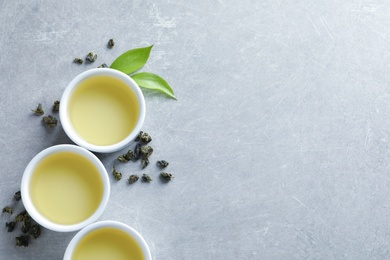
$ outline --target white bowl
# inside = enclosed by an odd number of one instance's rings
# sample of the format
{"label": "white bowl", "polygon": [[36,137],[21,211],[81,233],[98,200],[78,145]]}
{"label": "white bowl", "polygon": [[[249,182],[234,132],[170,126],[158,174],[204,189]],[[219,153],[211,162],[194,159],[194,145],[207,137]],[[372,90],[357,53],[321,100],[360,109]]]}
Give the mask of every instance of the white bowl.
{"label": "white bowl", "polygon": [[[110,183],[106,169],[99,159],[89,151],[81,147],[74,145],[69,145],[66,144],[62,145],[58,145],[47,148],[36,155],[27,166],[22,177],[21,188],[22,201],[25,208],[29,214],[36,222],[44,227],[54,231],[65,232],[77,231],[90,224],[98,220],[98,219],[102,214],[108,202],[110,193]],[[30,184],[34,171],[41,161],[48,156],[52,155],[61,152],[68,152],[75,153],[82,156],[92,163],[96,168],[101,177],[103,185],[103,193],[102,198],[95,212],[86,219],[78,223],[66,224],[59,224],[49,219],[42,214],[40,212],[34,204],[30,194]],[[72,187],[68,188],[72,190]]]}
{"label": "white bowl", "polygon": [[[75,77],[68,85],[63,93],[60,103],[60,116],[61,124],[65,132],[72,141],[82,147],[94,152],[107,153],[114,152],[122,149],[132,141],[137,136],[140,131],[144,121],[146,110],[145,102],[143,94],[136,82],[129,76],[117,70],[106,68],[96,68],[84,72]],[[139,115],[138,120],[133,130],[123,139],[117,143],[106,145],[97,145],[87,141],[77,133],[72,124],[69,113],[69,102],[74,92],[84,80],[99,76],[105,76],[112,77],[121,81],[134,93],[138,102],[139,110]],[[100,115],[92,115],[97,117]]]}
{"label": "white bowl", "polygon": [[123,231],[136,240],[139,245],[144,256],[144,260],[152,260],[151,254],[149,248],[147,244],[143,238],[137,231],[130,227],[122,223],[114,221],[101,221],[92,224],[79,231],[73,238],[68,245],[66,250],[64,256],[63,260],[71,260],[77,246],[82,238],[83,238],[90,233],[101,228],[114,228]]}

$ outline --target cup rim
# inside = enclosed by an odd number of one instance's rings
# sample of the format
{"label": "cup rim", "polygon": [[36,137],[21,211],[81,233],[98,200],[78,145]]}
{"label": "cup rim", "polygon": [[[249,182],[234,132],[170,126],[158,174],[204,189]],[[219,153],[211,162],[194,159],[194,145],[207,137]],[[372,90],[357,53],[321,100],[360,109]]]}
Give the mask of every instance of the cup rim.
{"label": "cup rim", "polygon": [[108,220],[96,222],[87,226],[78,232],[72,239],[69,243],[64,254],[63,260],[71,260],[74,252],[77,246],[81,239],[85,237],[89,233],[101,228],[106,228],[108,227],[120,229],[128,234],[136,240],[140,246],[146,260],[150,260],[152,259],[150,250],[145,240],[136,230],[129,226],[123,223],[116,221]]}
{"label": "cup rim", "polygon": [[[52,146],[41,151],[29,162],[23,174],[21,184],[21,193],[23,205],[30,216],[39,224],[48,229],[59,232],[70,232],[79,230],[88,225],[98,220],[98,219],[103,213],[109,200],[110,192],[110,183],[106,169],[100,160],[92,153],[84,148],[75,145],[67,144],[58,145]],[[103,196],[99,205],[95,212],[90,217],[79,223],[69,225],[56,223],[48,219],[37,210],[33,203],[29,193],[31,178],[37,165],[45,158],[50,155],[54,154],[59,152],[72,152],[83,156],[95,165],[102,179],[103,185]]]}
{"label": "cup rim", "polygon": [[[142,91],[138,85],[131,77],[120,71],[108,68],[95,68],[83,72],[78,75],[68,84],[63,93],[60,102],[60,108],[59,113],[62,127],[67,135],[74,143],[91,151],[103,153],[109,153],[118,151],[122,149],[136,138],[141,129],[145,119],[146,109],[145,100]],[[124,82],[134,93],[138,102],[140,111],[138,120],[136,125],[127,137],[117,143],[109,145],[100,145],[92,144],[83,139],[72,126],[68,111],[68,106],[70,98],[79,85],[79,83],[93,76],[109,76],[114,77]]]}

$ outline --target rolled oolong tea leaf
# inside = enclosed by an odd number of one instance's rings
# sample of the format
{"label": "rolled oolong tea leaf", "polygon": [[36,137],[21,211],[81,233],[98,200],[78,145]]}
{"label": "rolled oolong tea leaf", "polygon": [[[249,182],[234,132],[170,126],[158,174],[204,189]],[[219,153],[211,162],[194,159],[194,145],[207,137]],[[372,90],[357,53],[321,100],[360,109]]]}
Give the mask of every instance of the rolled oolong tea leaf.
{"label": "rolled oolong tea leaf", "polygon": [[80,58],[76,58],[72,61],[75,63],[79,64],[83,64],[83,59]]}
{"label": "rolled oolong tea leaf", "polygon": [[127,162],[134,159],[134,151],[130,150],[129,149],[127,153],[122,155],[118,157],[118,161],[122,162],[124,162],[122,163]]}
{"label": "rolled oolong tea leaf", "polygon": [[165,94],[174,99],[177,100],[173,90],[167,82],[166,80],[159,76],[155,74],[148,72],[142,72],[131,76],[132,79],[141,87],[149,89],[158,91]]}
{"label": "rolled oolong tea leaf", "polygon": [[134,159],[134,151],[130,150],[129,149],[127,153],[123,155],[125,159],[129,161]]}
{"label": "rolled oolong tea leaf", "polygon": [[14,195],[14,197],[13,197],[16,201],[20,201],[21,199],[21,191],[17,191]]}
{"label": "rolled oolong tea leaf", "polygon": [[56,118],[50,115],[46,116],[45,115],[42,119],[43,121],[46,125],[46,126],[50,128],[56,126],[58,121]]}
{"label": "rolled oolong tea leaf", "polygon": [[161,161],[157,161],[157,165],[162,168],[164,168],[168,166],[169,164],[170,163],[164,160],[159,160]]}
{"label": "rolled oolong tea leaf", "polygon": [[40,236],[41,232],[41,228],[40,225],[36,224],[34,225],[32,225],[30,229],[29,234],[32,235],[34,239],[36,239]]}
{"label": "rolled oolong tea leaf", "polygon": [[97,67],[100,68],[108,68],[108,65],[105,63],[104,63],[99,66]]}
{"label": "rolled oolong tea leaf", "polygon": [[141,130],[135,139],[136,143],[137,142],[141,140],[141,137],[143,133],[143,131],[142,132]]}
{"label": "rolled oolong tea leaf", "polygon": [[147,159],[147,158],[151,157],[150,156],[153,152],[153,148],[150,146],[145,146],[141,147],[141,148],[140,152],[142,156],[142,157]]}
{"label": "rolled oolong tea leaf", "polygon": [[110,48],[110,49],[114,47],[115,43],[113,39],[112,38],[110,39],[109,40],[107,44],[108,48]]}
{"label": "rolled oolong tea leaf", "polygon": [[126,74],[130,74],[142,68],[146,63],[150,55],[151,50],[153,46],[152,44],[151,46],[142,48],[138,48],[130,50],[126,52],[121,55],[111,64],[110,68],[118,70]]}
{"label": "rolled oolong tea leaf", "polygon": [[115,166],[114,164],[112,173],[113,175],[115,180],[119,181],[119,179],[120,181],[122,177],[122,173],[117,171]]}
{"label": "rolled oolong tea leaf", "polygon": [[151,136],[147,133],[142,133],[140,137],[140,141],[144,144],[146,144],[152,141],[152,140]]}
{"label": "rolled oolong tea leaf", "polygon": [[149,159],[147,158],[145,158],[141,160],[142,169],[146,168],[149,164]]}
{"label": "rolled oolong tea leaf", "polygon": [[90,64],[91,63],[95,62],[97,58],[97,54],[96,54],[93,52],[89,52],[86,57],[86,62],[87,60]]}
{"label": "rolled oolong tea leaf", "polygon": [[11,232],[15,229],[16,223],[15,221],[10,221],[12,222],[6,222],[5,228],[6,226],[7,228],[7,232]]}
{"label": "rolled oolong tea leaf", "polygon": [[134,160],[138,160],[140,158],[141,154],[141,144],[137,143],[134,150]]}
{"label": "rolled oolong tea leaf", "polygon": [[21,230],[23,233],[27,233],[30,229],[32,224],[31,221],[31,219],[30,218],[26,218],[26,220],[25,218],[22,224],[21,229]]}
{"label": "rolled oolong tea leaf", "polygon": [[125,155],[122,155],[118,157],[118,161],[124,163],[130,161],[125,158]]}
{"label": "rolled oolong tea leaf", "polygon": [[44,114],[44,109],[43,111],[42,106],[40,102],[35,110],[32,109],[32,111],[33,111],[35,115],[40,116]]}
{"label": "rolled oolong tea leaf", "polygon": [[161,172],[160,174],[161,178],[165,180],[165,181],[169,181],[173,179],[174,177],[171,173]]}
{"label": "rolled oolong tea leaf", "polygon": [[15,217],[14,221],[17,222],[22,222],[26,219],[29,219],[30,217],[30,216],[27,212],[26,210],[25,210],[21,212]]}
{"label": "rolled oolong tea leaf", "polygon": [[23,236],[16,237],[15,240],[15,245],[21,247],[21,246],[28,247],[29,243],[29,236],[27,235],[21,235]]}
{"label": "rolled oolong tea leaf", "polygon": [[137,175],[133,175],[135,174],[131,175],[130,176],[128,180],[128,183],[131,184],[132,184],[138,181],[139,180],[139,176]]}
{"label": "rolled oolong tea leaf", "polygon": [[53,108],[53,112],[58,112],[59,110],[60,102],[61,101],[58,100],[54,101]]}
{"label": "rolled oolong tea leaf", "polygon": [[3,208],[2,211],[4,213],[14,214],[13,213],[13,208],[9,206],[7,206]]}
{"label": "rolled oolong tea leaf", "polygon": [[147,174],[143,174],[142,176],[142,180],[145,182],[150,182],[154,180]]}

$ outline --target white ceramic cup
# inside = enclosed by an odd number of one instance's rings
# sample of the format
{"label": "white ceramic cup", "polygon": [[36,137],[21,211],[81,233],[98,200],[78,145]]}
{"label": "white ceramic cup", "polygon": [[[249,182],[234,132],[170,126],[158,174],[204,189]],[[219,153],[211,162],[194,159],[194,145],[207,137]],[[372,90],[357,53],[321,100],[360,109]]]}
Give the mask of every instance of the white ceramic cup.
{"label": "white ceramic cup", "polygon": [[149,248],[147,244],[141,235],[135,230],[127,225],[120,222],[114,221],[101,221],[92,224],[79,231],[73,238],[68,245],[66,250],[64,256],[63,260],[71,260],[75,250],[77,246],[81,239],[85,237],[89,233],[101,228],[114,228],[123,231],[136,240],[140,247],[142,251],[144,256],[144,260],[152,260],[151,254]]}
{"label": "white ceramic cup", "polygon": [[[46,228],[54,231],[65,232],[77,231],[90,224],[98,220],[98,219],[102,214],[108,202],[110,194],[110,183],[106,169],[99,159],[89,151],[81,147],[74,145],[65,144],[63,145],[58,145],[47,148],[39,153],[30,161],[25,170],[22,178],[21,187],[21,193],[23,204],[28,213],[37,223]],[[91,216],[79,223],[66,225],[53,222],[39,212],[34,204],[30,195],[30,185],[32,176],[36,168],[42,160],[48,156],[61,152],[68,152],[75,153],[82,156],[91,162],[97,169],[102,179],[103,185],[103,195],[98,207],[94,213]],[[72,187],[68,188],[72,190]]]}
{"label": "white ceramic cup", "polygon": [[[143,93],[135,81],[129,76],[117,70],[106,68],[96,68],[84,72],[75,77],[68,85],[63,93],[60,103],[60,116],[61,124],[65,132],[72,141],[82,147],[94,152],[107,153],[114,152],[124,148],[127,145],[137,136],[141,129],[145,118],[146,108]],[[79,135],[72,125],[72,123],[69,114],[69,102],[71,97],[74,92],[80,85],[80,83],[89,78],[97,76],[107,76],[115,78],[126,84],[134,93],[137,99],[139,107],[139,116],[135,128],[122,140],[117,143],[108,145],[99,145],[91,144]]]}

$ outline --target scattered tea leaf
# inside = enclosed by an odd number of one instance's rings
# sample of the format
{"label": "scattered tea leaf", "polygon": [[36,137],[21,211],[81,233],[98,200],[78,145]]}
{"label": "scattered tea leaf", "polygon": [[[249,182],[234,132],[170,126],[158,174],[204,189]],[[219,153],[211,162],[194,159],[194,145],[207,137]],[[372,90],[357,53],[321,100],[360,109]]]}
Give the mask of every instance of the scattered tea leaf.
{"label": "scattered tea leaf", "polygon": [[115,43],[113,39],[109,39],[108,43],[107,44],[108,48],[110,48],[110,49],[114,47]]}
{"label": "scattered tea leaf", "polygon": [[145,158],[141,160],[142,168],[142,169],[146,168],[149,164],[149,159],[147,158]]}
{"label": "scattered tea leaf", "polygon": [[17,191],[14,195],[14,197],[13,197],[16,201],[20,201],[21,199],[21,191]]}
{"label": "scattered tea leaf", "polygon": [[40,102],[35,110],[31,110],[33,111],[35,115],[40,116],[44,114],[44,110],[42,108],[42,104],[41,106]]}
{"label": "scattered tea leaf", "polygon": [[132,184],[138,181],[139,177],[139,176],[133,174],[132,176],[131,174],[128,180],[128,183],[131,184]]}
{"label": "scattered tea leaf", "polygon": [[53,112],[58,112],[59,110],[60,102],[61,101],[58,100],[54,101],[53,108]]}
{"label": "scattered tea leaf", "polygon": [[170,163],[164,160],[159,160],[161,161],[157,161],[157,165],[162,168],[164,168],[168,166],[169,164]]}
{"label": "scattered tea leaf", "polygon": [[105,63],[104,63],[99,66],[97,67],[100,68],[108,68],[108,65]]}
{"label": "scattered tea leaf", "polygon": [[118,161],[124,163],[130,161],[128,160],[123,156],[125,155],[122,155],[118,157]]}
{"label": "scattered tea leaf", "polygon": [[166,80],[165,80],[161,77],[155,74],[148,72],[142,72],[131,76],[132,79],[141,87],[158,91],[167,95],[174,99],[177,99],[174,93],[174,92]]}
{"label": "scattered tea leaf", "polygon": [[80,58],[76,58],[72,61],[75,63],[79,64],[83,64],[83,59]]}
{"label": "scattered tea leaf", "polygon": [[143,131],[142,132],[141,130],[135,139],[136,143],[137,142],[141,140],[141,137],[143,133]]}
{"label": "scattered tea leaf", "polygon": [[142,176],[142,180],[145,182],[150,182],[154,180],[147,174],[143,174]]}
{"label": "scattered tea leaf", "polygon": [[138,160],[140,158],[141,154],[141,144],[137,143],[134,150],[134,160]]}
{"label": "scattered tea leaf", "polygon": [[7,232],[12,232],[14,230],[16,223],[15,221],[10,221],[12,222],[6,222],[6,225],[5,225],[7,228]]}
{"label": "scattered tea leaf", "polygon": [[173,179],[174,177],[171,173],[161,172],[160,175],[164,180],[169,181]]}
{"label": "scattered tea leaf", "polygon": [[2,211],[4,213],[14,214],[13,213],[13,208],[9,206],[7,206],[3,208]]}
{"label": "scattered tea leaf", "polygon": [[21,231],[24,233],[26,233],[30,230],[31,224],[31,219],[29,218],[25,218],[23,222],[21,227]]}
{"label": "scattered tea leaf", "polygon": [[96,54],[93,52],[89,52],[86,57],[86,62],[87,60],[90,64],[91,63],[95,62],[97,58],[97,54]]}
{"label": "scattered tea leaf", "polygon": [[140,152],[143,158],[147,158],[145,159],[149,158],[149,157],[153,152],[153,148],[150,146],[142,146]]}
{"label": "scattered tea leaf", "polygon": [[138,48],[130,50],[126,52],[121,55],[111,64],[110,68],[118,70],[125,73],[126,74],[130,74],[142,68],[146,63],[149,57],[153,45],[150,45],[152,46],[142,48]]}
{"label": "scattered tea leaf", "polygon": [[14,221],[17,222],[22,222],[26,219],[30,218],[30,217],[26,210],[25,210],[21,212],[15,217]]}
{"label": "scattered tea leaf", "polygon": [[36,239],[40,236],[41,232],[41,228],[40,225],[36,224],[34,225],[32,225],[30,229],[29,234],[32,235],[34,239]]}
{"label": "scattered tea leaf", "polygon": [[142,144],[146,144],[152,141],[152,140],[151,136],[147,133],[142,133],[139,139],[140,139],[140,140]]}
{"label": "scattered tea leaf", "polygon": [[118,161],[122,162],[124,162],[122,163],[127,162],[134,159],[134,151],[130,150],[127,153],[122,155],[118,157]]}
{"label": "scattered tea leaf", "polygon": [[46,125],[46,126],[50,128],[56,126],[58,121],[57,120],[56,118],[50,115],[46,116],[43,117],[43,121]]}
{"label": "scattered tea leaf", "polygon": [[122,173],[117,171],[115,166],[114,164],[112,173],[113,175],[115,180],[119,181],[119,179],[120,181],[122,177]]}
{"label": "scattered tea leaf", "polygon": [[27,235],[21,235],[23,236],[16,237],[15,240],[15,245],[20,247],[21,246],[28,247],[29,243],[29,236]]}

